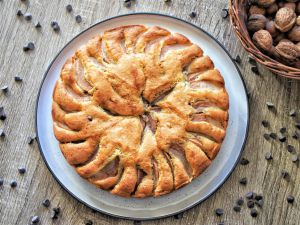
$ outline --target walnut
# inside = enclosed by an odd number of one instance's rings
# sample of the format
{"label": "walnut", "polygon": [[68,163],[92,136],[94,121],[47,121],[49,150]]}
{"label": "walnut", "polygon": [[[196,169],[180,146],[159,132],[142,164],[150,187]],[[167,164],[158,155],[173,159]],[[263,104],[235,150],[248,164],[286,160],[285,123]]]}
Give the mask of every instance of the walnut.
{"label": "walnut", "polygon": [[290,30],[292,28],[296,21],[296,16],[295,12],[291,9],[286,7],[283,7],[278,10],[275,17],[275,24],[276,28],[282,32],[286,32]]}
{"label": "walnut", "polygon": [[271,15],[276,13],[278,10],[278,5],[275,3],[273,3],[273,4],[269,6],[266,10],[267,14]]}
{"label": "walnut", "polygon": [[264,30],[260,30],[256,32],[255,32],[252,38],[254,44],[261,50],[266,52],[270,52],[272,50],[273,44],[273,40],[271,35],[268,31]]}
{"label": "walnut", "polygon": [[249,14],[251,15],[256,14],[260,14],[265,15],[266,11],[266,9],[255,5],[252,5],[249,10]]}
{"label": "walnut", "polygon": [[267,22],[266,25],[266,30],[270,33],[273,38],[278,36],[279,34],[279,33],[275,26],[275,22],[272,20],[271,20]]}
{"label": "walnut", "polygon": [[300,15],[299,15],[296,20],[296,23],[299,27],[300,25]]}
{"label": "walnut", "polygon": [[276,37],[274,39],[274,43],[277,44],[283,39],[287,38],[286,37],[285,33],[281,33]]}
{"label": "walnut", "polygon": [[275,54],[279,59],[288,64],[291,65],[295,64],[299,59],[300,55],[300,51],[298,47],[290,41],[281,41],[275,48]]}
{"label": "walnut", "polygon": [[284,3],[283,7],[291,8],[294,12],[296,8],[296,3],[290,2],[286,2],[288,3]]}
{"label": "walnut", "polygon": [[288,36],[289,40],[296,42],[299,42],[300,40],[300,26],[297,25],[293,27],[292,30],[289,31]]}
{"label": "walnut", "polygon": [[258,0],[256,1],[258,5],[264,7],[268,7],[274,3],[276,1],[274,0]]}
{"label": "walnut", "polygon": [[249,31],[255,32],[259,30],[264,29],[267,21],[266,17],[260,14],[254,14],[249,17],[247,26]]}

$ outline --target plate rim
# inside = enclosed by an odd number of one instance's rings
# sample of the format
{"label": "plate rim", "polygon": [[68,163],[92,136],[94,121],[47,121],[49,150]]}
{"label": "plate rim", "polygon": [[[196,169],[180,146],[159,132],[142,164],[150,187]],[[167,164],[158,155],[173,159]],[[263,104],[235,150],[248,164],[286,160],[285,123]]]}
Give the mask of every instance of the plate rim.
{"label": "plate rim", "polygon": [[[230,177],[237,165],[240,160],[241,156],[243,152],[248,139],[250,118],[249,107],[249,98],[247,88],[243,77],[238,67],[230,54],[223,44],[221,43],[214,37],[204,29],[190,22],[175,16],[154,12],[136,12],[132,13],[128,13],[115,16],[107,18],[93,24],[80,32],[68,41],[64,46],[55,56],[51,61],[44,74],[38,92],[36,99],[35,110],[35,121],[36,139],[38,146],[39,151],[47,168],[50,172],[56,181],[69,195],[82,204],[93,210],[98,212],[112,217],[124,219],[129,220],[136,220],[141,221],[152,220],[170,217],[184,212],[196,206],[205,201],[218,191]],[[117,213],[113,214],[109,212],[106,212],[91,205],[85,201],[81,199],[74,194],[61,182],[52,170],[49,165],[46,159],[39,140],[38,126],[37,117],[40,94],[47,75],[53,64],[58,57],[71,42],[81,35],[87,31],[100,24],[117,18],[129,16],[134,16],[136,15],[149,15],[160,16],[169,18],[174,19],[187,24],[199,30],[205,34],[217,43],[224,51],[228,55],[230,59],[233,63],[238,73],[243,85],[244,89],[246,93],[247,119],[246,129],[242,146],[239,154],[235,163],[232,168],[226,176],[224,180],[218,185],[214,191],[203,198],[188,206],[180,210],[165,215],[155,216],[144,218],[136,218],[134,217],[117,215]]]}

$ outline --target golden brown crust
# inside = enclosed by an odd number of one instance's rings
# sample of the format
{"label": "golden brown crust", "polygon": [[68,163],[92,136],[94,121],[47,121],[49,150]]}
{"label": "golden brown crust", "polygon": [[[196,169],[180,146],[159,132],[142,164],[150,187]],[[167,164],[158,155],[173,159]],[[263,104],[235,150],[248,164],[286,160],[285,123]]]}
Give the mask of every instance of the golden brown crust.
{"label": "golden brown crust", "polygon": [[146,27],[142,25],[129,25],[108,30],[92,39],[85,45],[79,48],[73,56],[65,62],[53,93],[52,115],[54,133],[64,156],[69,163],[74,166],[79,175],[98,187],[124,197],[135,197],[139,198],[164,195],[189,183],[206,169],[217,155],[226,133],[229,102],[223,78],[209,57],[204,55],[202,49],[180,34],[173,34],[161,27]]}

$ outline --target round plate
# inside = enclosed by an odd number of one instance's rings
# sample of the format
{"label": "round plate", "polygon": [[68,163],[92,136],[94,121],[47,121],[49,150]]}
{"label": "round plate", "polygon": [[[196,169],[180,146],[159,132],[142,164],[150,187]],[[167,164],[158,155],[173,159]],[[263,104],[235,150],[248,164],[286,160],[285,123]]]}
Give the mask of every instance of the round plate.
{"label": "round plate", "polygon": [[[216,191],[225,181],[229,176],[235,167],[238,161],[245,143],[248,129],[249,114],[248,109],[248,101],[244,83],[236,66],[223,46],[207,33],[194,25],[177,18],[158,14],[142,13],[119,16],[97,23],[81,33],[68,43],[55,58],[50,65],[46,73],[39,92],[36,110],[36,126],[38,141],[41,153],[50,171],[63,188],[79,201],[92,208],[103,213],[118,217],[140,220],[159,218],[176,214],[190,208],[203,201]],[[75,50],[80,46],[84,44],[90,39],[108,29],[129,24],[142,24],[148,26],[161,26],[173,32],[177,32],[182,34],[189,38],[193,43],[197,44],[203,49],[205,54],[210,56],[214,63],[216,68],[219,69],[225,80],[225,84],[229,95],[230,106],[229,111],[229,120],[226,137],[219,153],[209,168],[199,177],[186,186],[167,195],[156,198],[151,197],[143,199],[125,198],[115,196],[92,185],[78,175],[73,168],[67,162],[61,152],[57,141],[53,133],[51,112],[52,106],[52,94],[56,80],[59,78],[61,69],[65,61],[74,54]]]}

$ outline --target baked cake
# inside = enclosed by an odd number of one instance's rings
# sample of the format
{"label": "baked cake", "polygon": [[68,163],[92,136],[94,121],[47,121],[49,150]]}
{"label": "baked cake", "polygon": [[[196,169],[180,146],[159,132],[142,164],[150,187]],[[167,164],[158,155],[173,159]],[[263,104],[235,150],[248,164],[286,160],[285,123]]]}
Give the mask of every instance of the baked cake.
{"label": "baked cake", "polygon": [[95,37],[78,49],[74,55],[66,61],[54,88],[52,112],[54,132],[64,157],[76,170],[79,175],[98,187],[109,191],[113,194],[126,197],[135,197],[160,196],[171,192],[189,183],[203,172],[217,155],[226,133],[229,103],[222,76],[209,57],[204,55],[202,49],[184,36],[156,26],[130,25],[107,30],[101,35]]}

